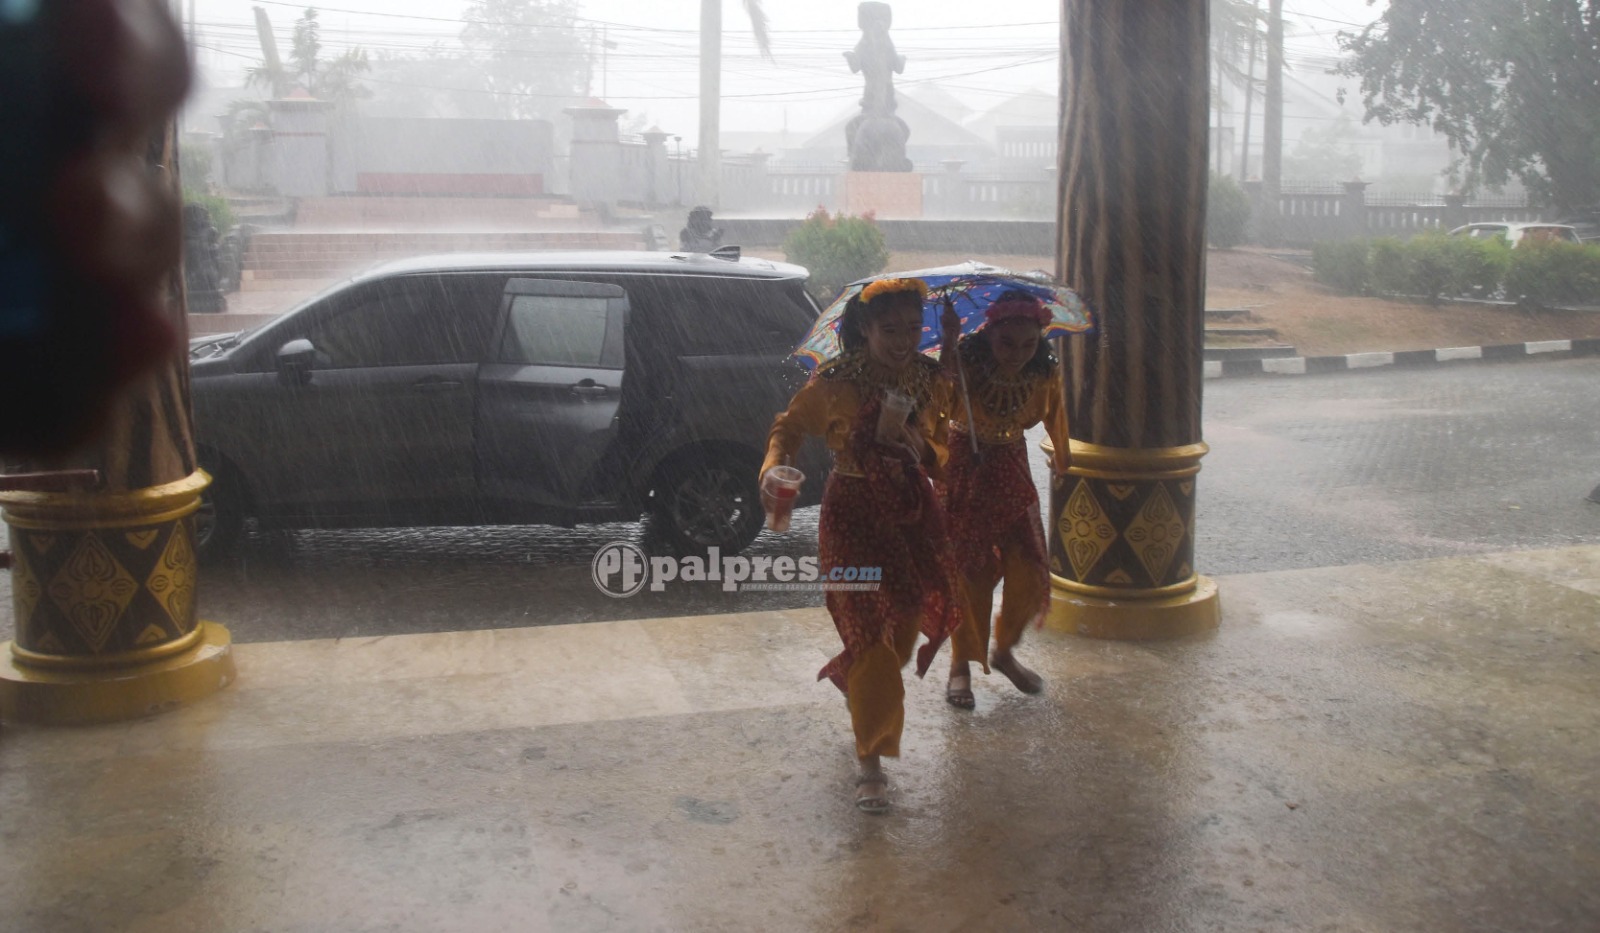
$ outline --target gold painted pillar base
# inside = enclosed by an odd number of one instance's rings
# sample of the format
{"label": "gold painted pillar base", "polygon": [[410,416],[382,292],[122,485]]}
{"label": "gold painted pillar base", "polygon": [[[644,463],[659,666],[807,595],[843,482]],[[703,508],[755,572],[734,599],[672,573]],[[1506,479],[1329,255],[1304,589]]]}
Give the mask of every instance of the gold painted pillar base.
{"label": "gold painted pillar base", "polygon": [[1050,605],[1045,624],[1050,629],[1086,637],[1116,640],[1141,641],[1172,639],[1205,632],[1219,627],[1221,613],[1218,586],[1210,578],[1199,576],[1192,590],[1177,595],[1149,598],[1108,598],[1084,595],[1063,586],[1061,578],[1053,578]]}
{"label": "gold painted pillar base", "polygon": [[0,720],[8,724],[65,725],[88,725],[155,715],[204,698],[224,688],[236,678],[230,632],[219,624],[200,622],[197,642],[183,653],[161,657],[143,664],[79,669],[48,669],[18,663],[11,642],[0,644]]}

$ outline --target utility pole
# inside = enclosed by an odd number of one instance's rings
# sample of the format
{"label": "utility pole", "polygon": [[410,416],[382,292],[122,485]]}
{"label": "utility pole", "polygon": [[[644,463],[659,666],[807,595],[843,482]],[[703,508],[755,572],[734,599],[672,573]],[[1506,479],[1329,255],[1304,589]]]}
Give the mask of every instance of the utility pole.
{"label": "utility pole", "polygon": [[698,202],[714,209],[717,207],[720,170],[720,97],[722,14],[722,0],[701,0],[700,51],[700,102],[699,125],[698,180],[696,195]]}
{"label": "utility pole", "polygon": [[1247,67],[1246,94],[1243,121],[1243,141],[1239,173],[1240,183],[1248,181],[1249,151],[1250,146],[1254,81],[1254,70],[1257,52],[1258,24],[1260,17],[1260,0],[1256,0],[1251,21],[1251,31]]}
{"label": "utility pole", "polygon": [[1263,160],[1261,217],[1258,227],[1265,245],[1276,245],[1279,228],[1283,134],[1283,37],[1282,0],[1269,0]]}

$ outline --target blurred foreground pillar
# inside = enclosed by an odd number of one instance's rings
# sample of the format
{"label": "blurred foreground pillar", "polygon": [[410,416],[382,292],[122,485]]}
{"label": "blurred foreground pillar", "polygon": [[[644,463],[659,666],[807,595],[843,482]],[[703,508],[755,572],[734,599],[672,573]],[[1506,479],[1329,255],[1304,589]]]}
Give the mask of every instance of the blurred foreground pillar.
{"label": "blurred foreground pillar", "polygon": [[1207,183],[1207,0],[1064,0],[1059,272],[1064,282],[1086,297],[1099,317],[1095,334],[1070,338],[1065,353],[1073,464],[1069,476],[1051,491],[1052,627],[1088,636],[1125,639],[1173,637],[1214,628],[1220,615],[1216,584],[1196,573],[1193,562],[1196,480],[1207,446],[1200,440],[1204,290],[1204,218]]}
{"label": "blurred foreground pillar", "polygon": [[[197,557],[194,524],[202,490],[211,480],[196,464],[186,354],[181,349],[150,374],[126,387],[114,402],[106,428],[88,448],[62,460],[31,465],[44,471],[93,470],[99,483],[0,492],[11,547],[15,640],[0,646],[0,719],[10,723],[87,724],[145,716],[198,700],[228,685],[235,677],[229,632],[223,627],[199,621],[196,612]],[[169,127],[150,157],[176,180],[176,140]],[[187,333],[181,274],[174,270],[170,319],[182,337]]]}

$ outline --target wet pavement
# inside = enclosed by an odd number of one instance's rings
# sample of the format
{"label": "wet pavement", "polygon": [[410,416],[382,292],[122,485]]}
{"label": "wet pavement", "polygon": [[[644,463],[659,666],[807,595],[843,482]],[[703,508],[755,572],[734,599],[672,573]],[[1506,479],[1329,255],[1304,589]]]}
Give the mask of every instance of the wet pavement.
{"label": "wet pavement", "polygon": [[1017,930],[1588,930],[1600,928],[1600,749],[1600,546],[1219,577],[1225,616],[1217,633],[1176,642],[1132,645],[1034,632],[1022,650],[1048,681],[1044,695],[1024,698],[998,678],[978,678],[976,714],[946,707],[937,677],[910,683],[905,757],[890,765],[894,811],[877,818],[853,810],[848,718],[833,688],[811,679],[837,641],[820,609],[437,634],[245,644],[237,648],[240,681],[201,704],[151,720],[88,729],[0,732],[0,928],[33,931],[184,931]]}
{"label": "wet pavement", "polygon": [[[1212,448],[1201,477],[1196,560],[1211,575],[1463,555],[1496,550],[1560,546],[1600,540],[1600,506],[1583,501],[1600,478],[1599,360],[1468,366],[1440,371],[1227,381],[1206,385],[1206,437]],[[236,560],[209,569],[202,583],[202,612],[230,627],[241,642],[487,628],[821,606],[817,592],[725,593],[717,584],[681,584],[623,599],[606,596],[593,585],[589,564],[600,546],[619,539],[652,548],[644,526],[634,523],[567,529],[535,527],[286,533],[253,537]],[[817,508],[800,510],[788,535],[762,534],[750,555],[799,557],[814,554]],[[1035,449],[1035,476],[1046,476],[1043,456]]]}
{"label": "wet pavement", "polygon": [[[1205,437],[1212,447],[1200,478],[1197,566],[1210,575],[1394,561],[1600,542],[1600,506],[1583,499],[1600,481],[1600,359],[1461,367],[1442,370],[1211,382],[1206,385]],[[724,592],[718,584],[679,584],[618,600],[593,585],[589,563],[601,546],[618,539],[653,549],[643,525],[622,523],[571,529],[540,527],[425,529],[283,533],[251,537],[237,559],[207,569],[201,585],[201,614],[229,626],[238,642],[448,631],[822,606],[819,592]],[[799,510],[788,535],[762,534],[750,556],[814,556],[817,508]],[[0,574],[0,600],[9,605],[9,578]],[[0,638],[10,638],[9,612],[0,614]],[[1044,456],[1035,448],[1035,476],[1046,476]]]}

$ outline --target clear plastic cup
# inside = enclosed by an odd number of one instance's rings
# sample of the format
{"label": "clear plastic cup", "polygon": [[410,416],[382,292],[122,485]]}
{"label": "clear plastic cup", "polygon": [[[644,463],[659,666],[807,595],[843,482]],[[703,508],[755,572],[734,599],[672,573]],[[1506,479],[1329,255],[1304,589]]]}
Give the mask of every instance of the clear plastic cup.
{"label": "clear plastic cup", "polygon": [[763,504],[766,514],[766,527],[773,532],[785,532],[789,530],[793,506],[805,478],[803,472],[794,467],[781,465],[770,468],[763,477],[761,492]]}
{"label": "clear plastic cup", "polygon": [[888,390],[884,397],[877,427],[877,438],[880,443],[894,445],[904,442],[904,428],[914,408],[914,401],[910,396],[895,390]]}

